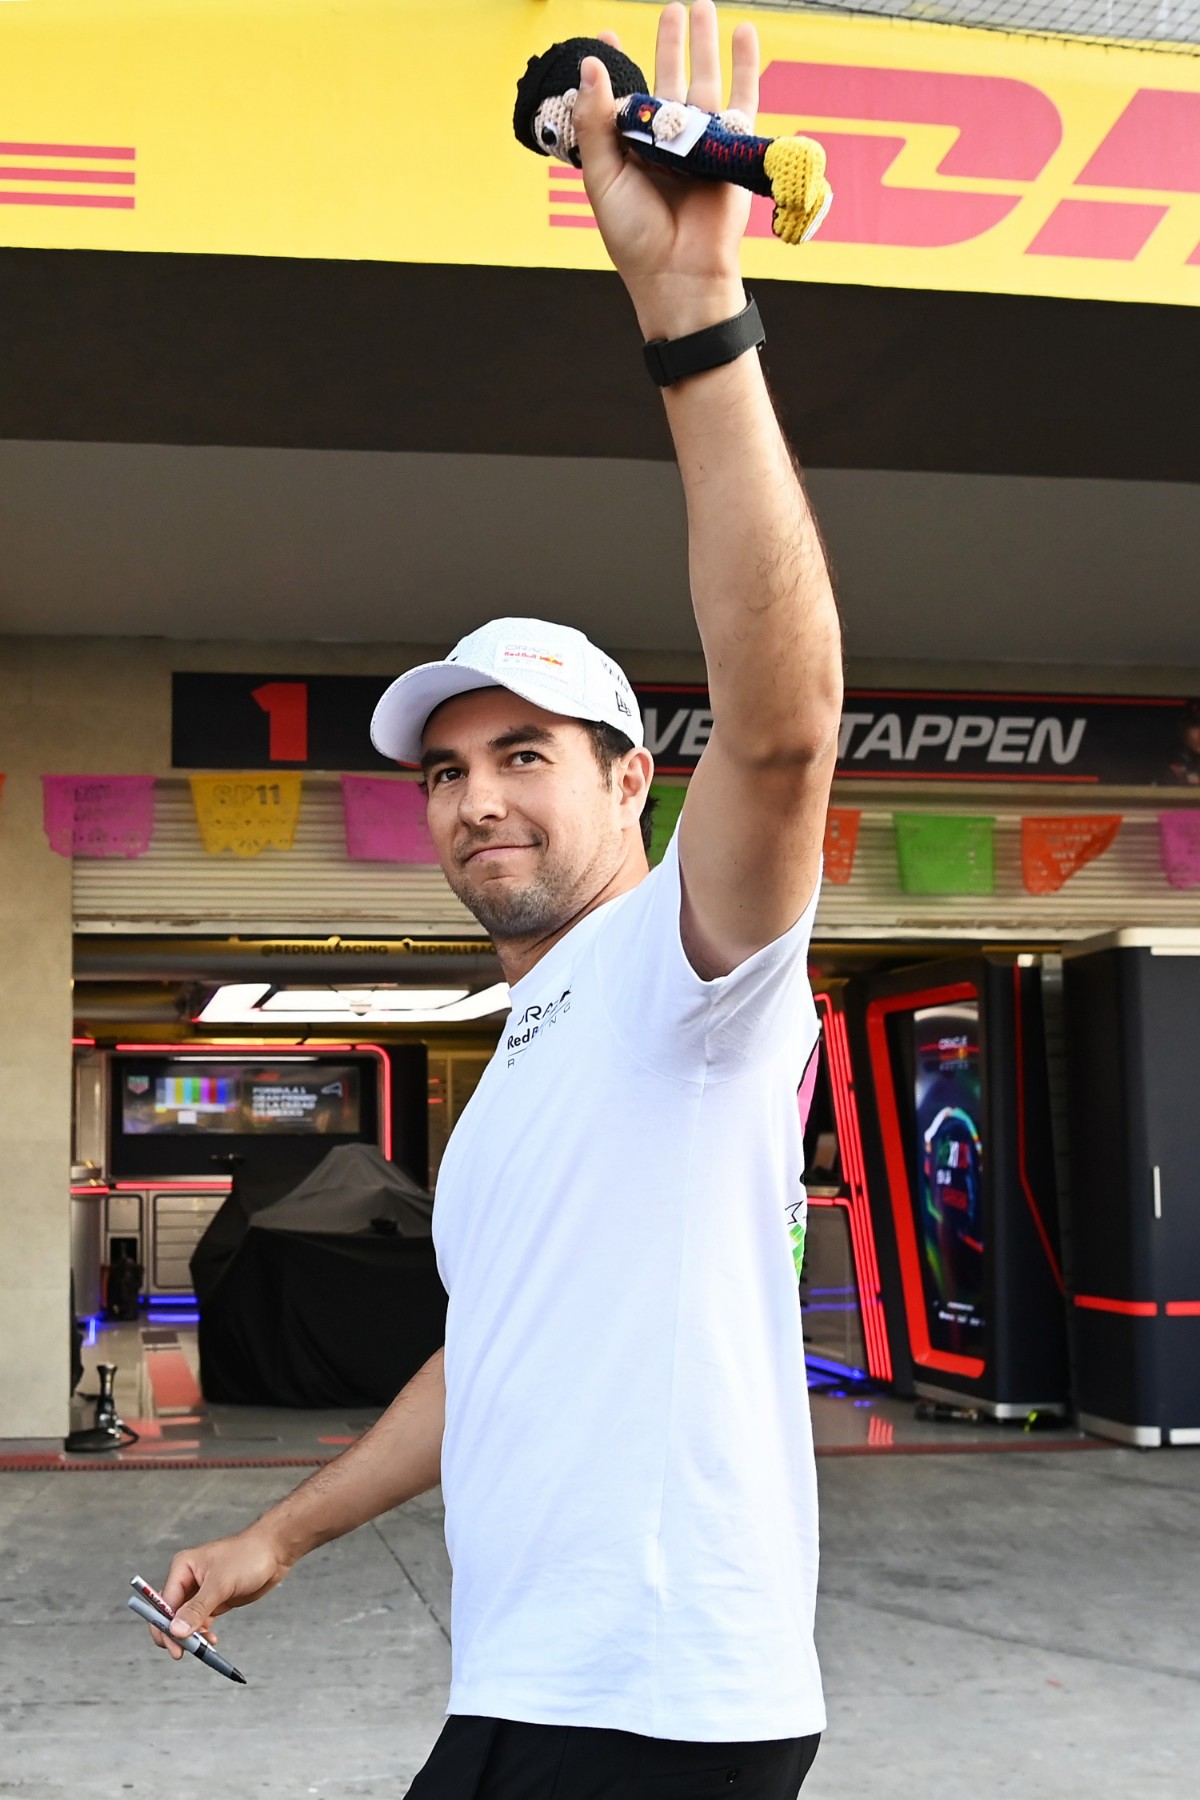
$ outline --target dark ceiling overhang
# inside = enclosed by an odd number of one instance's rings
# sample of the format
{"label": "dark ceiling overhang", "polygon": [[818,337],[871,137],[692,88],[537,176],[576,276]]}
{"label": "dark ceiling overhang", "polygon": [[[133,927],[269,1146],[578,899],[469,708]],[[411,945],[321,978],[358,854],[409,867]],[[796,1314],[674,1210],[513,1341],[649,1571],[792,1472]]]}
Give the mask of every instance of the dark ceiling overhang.
{"label": "dark ceiling overhang", "polygon": [[[101,442],[465,452],[504,455],[667,458],[671,446],[640,361],[632,312],[614,274],[551,270],[12,249],[0,251],[0,291],[6,354],[0,361],[0,437]],[[1194,396],[1200,389],[1200,333],[1191,308],[761,281],[756,288],[767,326],[769,372],[792,436],[810,467],[1200,482]]]}

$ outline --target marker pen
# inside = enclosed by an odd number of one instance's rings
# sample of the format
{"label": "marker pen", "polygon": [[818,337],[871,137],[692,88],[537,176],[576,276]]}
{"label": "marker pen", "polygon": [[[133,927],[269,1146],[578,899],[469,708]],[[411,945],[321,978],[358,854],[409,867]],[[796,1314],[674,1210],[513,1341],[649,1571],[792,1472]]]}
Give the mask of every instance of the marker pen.
{"label": "marker pen", "polygon": [[[171,1641],[215,1670],[237,1683],[245,1685],[247,1679],[197,1632],[192,1632],[187,1638],[172,1637]],[[169,1635],[169,1619],[138,1592],[128,1597],[127,1606],[144,1620]]]}
{"label": "marker pen", "polygon": [[[169,1620],[174,1619],[176,1609],[170,1605],[160,1593],[140,1576],[136,1575],[130,1579],[130,1586]],[[200,1634],[207,1637],[207,1631]]]}

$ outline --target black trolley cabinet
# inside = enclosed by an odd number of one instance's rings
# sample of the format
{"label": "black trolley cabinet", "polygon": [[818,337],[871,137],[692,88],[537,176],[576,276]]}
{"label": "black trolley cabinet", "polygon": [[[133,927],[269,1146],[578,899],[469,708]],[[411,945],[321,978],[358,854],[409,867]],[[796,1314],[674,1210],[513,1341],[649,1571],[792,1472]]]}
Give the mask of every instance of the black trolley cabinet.
{"label": "black trolley cabinet", "polygon": [[1200,1443],[1200,930],[1165,928],[1119,931],[1069,947],[1063,954],[1072,1239],[1071,1294],[1079,1419],[1086,1431],[1141,1447]]}

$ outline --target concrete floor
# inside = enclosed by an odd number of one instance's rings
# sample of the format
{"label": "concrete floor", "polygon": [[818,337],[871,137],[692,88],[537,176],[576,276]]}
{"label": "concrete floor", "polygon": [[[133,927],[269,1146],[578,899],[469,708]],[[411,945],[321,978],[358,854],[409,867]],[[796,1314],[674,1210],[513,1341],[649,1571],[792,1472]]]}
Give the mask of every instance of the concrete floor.
{"label": "concrete floor", "polygon": [[[1194,1794],[1200,1757],[1200,1636],[1194,1628],[1200,1581],[1200,1452],[856,1455],[821,1460],[825,1568],[819,1622],[831,1726],[803,1800],[912,1800],[915,1795],[1021,1796],[1023,1800],[1181,1800]],[[180,1469],[0,1474],[0,1795],[183,1799],[206,1791],[234,1800],[289,1796],[400,1798],[440,1727],[448,1674],[448,1573],[434,1498],[418,1502],[311,1557],[274,1596],[226,1622],[222,1645],[250,1680],[239,1689],[188,1659],[178,1666],[154,1650],[123,1604],[131,1572],[161,1581],[173,1549],[238,1528],[296,1481],[295,1469]]]}

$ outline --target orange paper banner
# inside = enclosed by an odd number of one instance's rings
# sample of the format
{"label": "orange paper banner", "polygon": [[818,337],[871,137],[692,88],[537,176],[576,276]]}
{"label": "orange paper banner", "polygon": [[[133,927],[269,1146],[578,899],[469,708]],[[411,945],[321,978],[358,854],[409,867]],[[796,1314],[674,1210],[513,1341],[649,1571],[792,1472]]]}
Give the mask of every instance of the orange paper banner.
{"label": "orange paper banner", "polygon": [[823,846],[825,880],[835,885],[847,885],[851,880],[861,815],[861,811],[854,809],[830,808],[827,814]]}
{"label": "orange paper banner", "polygon": [[1115,839],[1122,823],[1120,815],[1040,817],[1022,819],[1022,873],[1024,886],[1031,894],[1049,894],[1057,891],[1084,866],[1107,851]]}

